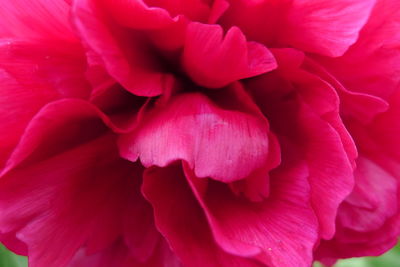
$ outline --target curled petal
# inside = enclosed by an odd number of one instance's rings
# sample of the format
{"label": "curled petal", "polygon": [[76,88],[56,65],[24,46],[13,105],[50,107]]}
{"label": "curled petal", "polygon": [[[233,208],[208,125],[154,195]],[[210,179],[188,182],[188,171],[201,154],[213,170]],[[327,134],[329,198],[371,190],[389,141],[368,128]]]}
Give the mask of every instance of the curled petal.
{"label": "curled petal", "polygon": [[293,67],[288,77],[286,73],[278,72],[272,73],[251,86],[255,99],[263,111],[268,117],[271,124],[271,129],[279,136],[286,136],[301,150],[308,165],[310,174],[309,178],[311,190],[311,202],[319,220],[321,229],[320,234],[323,238],[331,239],[335,232],[335,219],[339,205],[350,193],[354,185],[353,169],[354,165],[354,160],[357,154],[353,142],[339,117],[337,96],[332,88],[316,77]]}
{"label": "curled petal", "polygon": [[0,232],[0,240],[2,244],[3,245],[7,247],[10,250],[17,254],[26,256],[28,253],[26,244],[24,243],[16,237],[16,233],[14,232],[7,232],[9,233],[1,234]]}
{"label": "curled petal", "polygon": [[116,1],[108,0],[104,1],[105,5],[110,11],[113,17],[121,24],[128,27],[138,29],[157,29],[165,27],[173,23],[174,21],[167,10],[159,7],[150,7],[142,0],[120,0]]}
{"label": "curled petal", "polygon": [[268,125],[263,118],[235,110],[222,109],[205,96],[198,93],[188,93],[177,96],[164,107],[157,108],[145,115],[135,131],[122,137],[119,143],[121,155],[125,158],[135,162],[139,157],[144,166],[165,166],[174,161],[181,159],[187,161],[198,177],[210,177],[227,182],[242,179],[261,166],[267,161],[269,144],[268,137]]}
{"label": "curled petal", "polygon": [[308,168],[305,162],[292,159],[284,159],[281,168],[271,172],[271,191],[269,197],[264,201],[255,203],[234,196],[225,184],[210,181],[206,190],[202,189],[192,171],[186,165],[185,173],[194,193],[205,212],[216,240],[221,247],[233,254],[255,258],[270,266],[310,266],[312,259],[312,251],[318,236],[318,224],[309,200]]}
{"label": "curled petal", "polygon": [[343,55],[351,45],[356,42],[360,31],[366,23],[377,0],[340,0],[336,1],[320,0],[309,1],[305,0],[281,1],[256,1],[238,0],[236,1],[231,1],[231,7],[222,19],[222,23],[227,27],[234,25],[238,25],[249,38],[265,44],[282,47],[293,47],[305,51],[313,53],[317,53],[325,56],[336,57]]}
{"label": "curled petal", "polygon": [[261,44],[253,42],[246,42],[245,37],[238,27],[232,27],[223,38],[223,29],[219,26],[196,23],[192,23],[188,26],[183,56],[183,64],[188,75],[198,84],[206,87],[213,88],[223,87],[234,81],[258,75],[273,70],[276,66],[275,59],[269,50]]}
{"label": "curled petal", "polygon": [[[20,142],[12,154],[0,179],[0,232],[5,233],[15,233],[17,237],[27,245],[30,266],[66,266],[78,250],[84,247],[87,253],[92,254],[107,249],[113,242],[122,237],[134,256],[140,255],[139,260],[147,260],[152,254],[157,243],[159,236],[152,223],[152,215],[145,216],[147,205],[139,193],[142,169],[139,165],[124,160],[119,157],[114,135],[109,133],[98,112],[85,102],[77,100],[62,100],[46,106],[36,115],[27,128]],[[135,246],[139,241],[141,245],[140,250]],[[139,230],[134,235],[132,228]],[[53,244],[49,249],[48,243]]]}
{"label": "curled petal", "polygon": [[[364,157],[359,157],[357,161],[357,168],[355,172],[356,184],[354,190],[342,205],[338,214],[338,222],[344,227],[352,229],[360,232],[373,231],[383,226],[387,219],[395,215],[398,211],[397,202],[398,188],[398,182],[396,178],[372,161]],[[371,195],[371,188],[375,190]]]}
{"label": "curled petal", "polygon": [[161,240],[151,258],[144,262],[139,261],[130,254],[131,252],[121,240],[117,240],[112,246],[100,252],[91,255],[87,255],[84,250],[81,250],[76,254],[69,267],[111,267],[151,267],[183,267],[180,262],[170,249],[167,243],[163,240]]}
{"label": "curled petal", "polygon": [[155,221],[157,226],[160,231],[166,238],[174,251],[178,256],[184,265],[190,267],[201,267],[205,266],[216,267],[222,266],[243,267],[261,267],[262,265],[256,261],[230,254],[222,250],[215,242],[212,237],[203,212],[192,193],[185,179],[182,168],[176,164],[163,168],[152,168],[145,171],[142,191],[154,208]]}
{"label": "curled petal", "polygon": [[319,62],[327,69],[351,92],[360,93],[374,96],[387,101],[390,96],[395,92],[400,81],[400,71],[398,65],[400,58],[400,51],[398,48],[400,45],[400,36],[398,28],[400,23],[400,2],[387,0],[378,0],[367,23],[361,32],[358,40],[342,57],[336,58],[318,58]]}
{"label": "curled petal", "polygon": [[[315,74],[335,88],[340,98],[341,103],[340,110],[341,115],[345,118],[355,119],[365,124],[369,123],[379,114],[386,111],[389,105],[387,101],[380,97],[364,92],[351,91],[340,82],[320,64],[308,58],[304,67],[310,72]],[[346,84],[346,80],[341,80]],[[340,65],[348,65],[342,63]]]}
{"label": "curled petal", "polygon": [[83,54],[79,46],[75,45],[70,45],[67,49],[57,41],[48,41],[46,45],[35,42],[31,42],[11,40],[2,40],[0,43],[0,80],[2,85],[0,89],[0,119],[2,123],[2,131],[0,131],[0,168],[2,167],[10,153],[17,143],[28,123],[37,112],[46,104],[53,101],[64,98],[87,98],[90,92],[90,89],[84,77],[85,63]]}
{"label": "curled petal", "polygon": [[308,1],[306,0],[295,0],[288,11],[287,16],[287,24],[281,38],[286,42],[304,51],[318,53],[329,56],[335,57],[343,55],[350,46],[356,42],[360,31],[367,21],[376,1],[374,0],[342,0],[333,2],[325,0]]}
{"label": "curled petal", "polygon": [[155,96],[160,94],[172,85],[173,79],[171,75],[162,73],[158,62],[154,59],[154,55],[149,51],[149,47],[144,40],[127,29],[119,26],[105,11],[100,4],[92,0],[75,1],[72,12],[73,21],[81,38],[99,58],[100,63],[104,65],[110,75],[114,78],[127,90],[139,96]]}
{"label": "curled petal", "polygon": [[[398,238],[400,226],[400,213],[398,208],[400,205],[400,198],[398,194],[393,198],[393,194],[400,191],[398,172],[399,174],[399,163],[385,156],[380,151],[379,155],[375,154],[371,156],[376,160],[380,158],[377,163],[368,160],[362,163],[358,178],[364,180],[354,193],[349,198],[349,202],[345,202],[339,212],[337,232],[335,236],[332,240],[322,241],[316,253],[316,258],[324,260],[353,257],[372,256],[378,256],[392,248],[398,242]],[[369,194],[365,194],[359,190],[368,183],[374,183],[374,180],[378,177],[377,174],[381,174],[377,194],[372,195],[369,188]],[[367,173],[370,169],[374,169],[379,173]],[[362,216],[362,220],[357,220],[357,216]],[[385,207],[391,207],[387,211]],[[351,214],[347,213],[352,210]]]}

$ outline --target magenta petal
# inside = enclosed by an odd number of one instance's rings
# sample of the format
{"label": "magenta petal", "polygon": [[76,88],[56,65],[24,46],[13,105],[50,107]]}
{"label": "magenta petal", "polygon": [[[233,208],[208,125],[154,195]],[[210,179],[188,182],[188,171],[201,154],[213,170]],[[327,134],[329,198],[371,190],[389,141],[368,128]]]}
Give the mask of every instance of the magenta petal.
{"label": "magenta petal", "polygon": [[261,201],[269,196],[270,190],[270,186],[269,181],[270,177],[269,172],[273,169],[277,167],[281,162],[280,147],[279,143],[277,139],[273,134],[269,134],[269,153],[267,161],[262,167],[256,170],[244,179],[233,182],[229,184],[232,191],[237,195],[243,195],[252,201]]}
{"label": "magenta petal", "polygon": [[398,122],[399,94],[397,93],[391,96],[389,103],[389,110],[380,114],[367,126],[350,120],[348,125],[361,153],[356,171],[356,185],[354,191],[344,202],[338,212],[337,229],[335,236],[332,240],[322,242],[317,252],[317,257],[324,258],[358,257],[369,255],[380,255],[396,244],[400,233],[400,214],[399,210],[400,204],[400,185],[399,181],[400,165],[398,159],[398,149],[400,144],[398,136],[399,131]]}
{"label": "magenta petal", "polygon": [[321,54],[325,56],[337,57],[343,55],[350,46],[356,42],[360,32],[367,21],[377,0],[339,0],[335,1],[321,0],[315,0],[311,1],[303,0],[281,1],[257,1],[237,0],[231,2],[231,6],[222,18],[222,24],[226,27],[236,25],[242,29],[246,36],[261,43],[275,47],[292,47],[303,51]]}
{"label": "magenta petal", "polygon": [[216,24],[216,23],[226,11],[230,6],[230,4],[228,0],[215,0],[213,3],[210,15],[208,19],[208,23],[211,24]]}
{"label": "magenta petal", "polygon": [[156,224],[161,233],[165,236],[174,251],[181,260],[185,267],[202,267],[206,266],[213,267],[227,266],[238,267],[254,267],[262,265],[252,260],[232,255],[223,251],[215,242],[212,237],[206,220],[203,212],[193,195],[186,181],[182,170],[180,166],[176,164],[165,168],[153,168],[145,171],[142,189],[145,196],[153,206]]}
{"label": "magenta petal", "polygon": [[69,267],[183,267],[179,261],[170,249],[164,240],[160,240],[154,254],[148,261],[144,262],[137,261],[130,253],[130,251],[122,241],[118,240],[110,247],[95,254],[90,255],[86,255],[85,251],[81,250],[76,254]]}
{"label": "magenta petal", "polygon": [[109,84],[103,88],[96,91],[91,97],[90,102],[100,109],[110,120],[115,127],[110,127],[116,132],[129,132],[136,127],[136,125],[147,105],[152,100],[149,98],[136,96],[127,91],[122,87],[114,82],[114,83]]}
{"label": "magenta petal", "polygon": [[15,40],[2,40],[0,43],[0,67],[16,80],[20,85],[28,90],[35,90],[37,95],[42,95],[41,90],[52,90],[54,94],[61,98],[81,98],[86,99],[89,97],[91,89],[86,79],[85,74],[87,67],[85,53],[81,46],[77,44],[54,41],[46,41],[45,44],[37,42],[30,42]]}
{"label": "magenta petal", "polygon": [[[311,72],[318,75],[325,81],[335,88],[339,96],[340,96],[341,108],[340,112],[343,117],[355,119],[363,123],[370,123],[376,116],[376,115],[385,111],[388,109],[388,103],[383,99],[379,97],[366,93],[354,91],[349,90],[321,65],[307,57],[306,69]],[[341,65],[340,69],[344,68],[341,66],[348,65],[342,62],[339,64]],[[345,84],[347,82],[344,80]]]}
{"label": "magenta petal", "polygon": [[[385,112],[379,114],[367,129],[362,128],[360,132],[356,132],[357,136],[361,134],[360,138],[362,138],[360,142],[364,149],[369,150],[368,145],[373,144],[375,145],[370,149],[375,148],[375,146],[379,146],[381,151],[385,152],[396,160],[400,159],[400,142],[399,138],[400,130],[400,125],[398,122],[398,118],[400,110],[400,84],[398,84],[395,93],[390,97],[389,104],[389,109]],[[371,141],[363,143],[361,142],[364,141],[363,135],[368,135]]]}
{"label": "magenta petal", "polygon": [[244,178],[267,161],[269,144],[268,137],[268,126],[264,119],[247,113],[226,109],[222,109],[205,96],[197,93],[188,93],[177,96],[164,107],[157,108],[144,116],[142,122],[135,131],[122,137],[119,143],[121,155],[125,158],[135,162],[139,157],[144,166],[165,166],[174,161],[181,159],[187,161],[198,177],[210,177],[227,182]]}
{"label": "magenta petal", "polygon": [[[359,157],[357,161],[357,167],[355,173],[356,182],[355,187],[352,193],[345,201],[342,205],[338,214],[338,222],[344,227],[352,229],[360,232],[367,231],[373,231],[383,226],[387,219],[393,216],[398,210],[397,203],[398,187],[397,189],[398,182],[396,178],[372,161],[363,157]],[[372,194],[370,189],[373,188],[374,192]]]}
{"label": "magenta petal", "polygon": [[400,52],[397,48],[400,44],[400,36],[398,28],[400,21],[400,2],[389,0],[378,0],[371,14],[367,23],[361,32],[357,42],[341,57],[332,59],[324,58],[320,60],[324,65],[350,91],[359,93],[368,94],[387,100],[389,96],[395,92],[400,81],[399,60],[400,62]]}
{"label": "magenta petal", "polygon": [[320,0],[309,1],[301,0],[294,0],[288,9],[287,14],[287,23],[282,32],[280,40],[304,51],[318,53],[325,55],[334,57],[341,56],[357,39],[360,31],[366,22],[376,1],[374,0],[340,0],[336,1]]}
{"label": "magenta petal", "polygon": [[21,87],[17,81],[2,70],[0,70],[0,81],[2,85],[0,89],[0,118],[2,125],[2,129],[0,132],[0,168],[2,168],[12,150],[18,142],[19,139],[29,121],[39,109],[49,101],[56,99],[57,95],[53,91],[46,88],[39,88],[36,90],[30,90],[24,87]]}
{"label": "magenta petal", "polygon": [[308,174],[307,164],[303,160],[294,161],[286,159],[281,168],[271,172],[271,194],[265,201],[255,203],[236,197],[230,191],[226,185],[216,182],[210,182],[206,191],[200,188],[197,179],[189,169],[185,168],[186,175],[197,198],[206,214],[215,238],[219,245],[227,251],[236,255],[251,256],[258,259],[269,266],[277,267],[284,266],[310,266],[312,259],[312,251],[318,236],[318,223],[313,210],[309,201],[310,190],[307,178]]}
{"label": "magenta petal", "polygon": [[110,10],[113,17],[121,24],[128,27],[138,29],[157,29],[165,27],[174,22],[174,21],[170,15],[165,9],[156,7],[150,7],[146,5],[145,1],[141,0],[106,0],[105,3],[105,7]]}
{"label": "magenta petal", "polygon": [[[27,128],[20,142],[14,151],[0,179],[0,232],[5,233],[15,233],[28,247],[30,266],[36,267],[47,266],[66,266],[79,248],[85,246],[90,254],[107,248],[120,236],[126,236],[127,240],[134,240],[123,229],[123,224],[134,225],[130,216],[138,218],[142,210],[132,206],[143,205],[144,201],[138,192],[142,169],[139,165],[120,159],[115,142],[115,136],[107,133],[107,129],[95,108],[90,108],[90,104],[79,100],[62,100],[46,106],[36,115]],[[150,223],[138,229],[142,240],[149,240],[143,236],[151,232],[145,231],[146,227],[153,227]],[[141,247],[141,253],[148,249],[147,255],[151,255],[156,242]]]}
{"label": "magenta petal", "polygon": [[[47,105],[38,112],[35,117],[31,119],[24,132],[16,148],[8,159],[2,174],[6,173],[14,168],[29,157],[32,157],[32,152],[37,151],[34,155],[36,160],[41,159],[68,149],[73,146],[84,142],[102,134],[106,131],[106,126],[102,123],[105,123],[111,127],[114,127],[107,117],[92,105],[85,101],[74,99],[67,99],[54,102]],[[65,124],[76,122],[70,127],[64,126]],[[36,150],[40,145],[44,145],[40,150]]]}
{"label": "magenta petal", "polygon": [[1,244],[5,246],[11,251],[12,251],[17,254],[25,256],[28,254],[27,247],[25,243],[24,243],[16,237],[16,233],[14,232],[9,232],[5,234],[1,234],[0,232],[0,240]]}
{"label": "magenta petal", "polygon": [[111,267],[109,266],[118,267],[129,267],[136,263],[129,253],[129,250],[120,239],[113,244],[113,245],[106,249],[102,251],[95,254],[90,255],[86,255],[85,250],[83,249],[79,250],[75,255],[71,262],[68,266],[71,267]]}
{"label": "magenta petal", "polygon": [[125,213],[123,220],[123,235],[124,241],[130,251],[130,255],[137,261],[143,263],[151,260],[152,255],[156,254],[157,245],[162,242],[162,237],[155,227],[153,214],[151,206],[145,200],[142,196],[139,187],[140,187],[138,182],[135,183],[135,191],[131,190],[133,196],[131,201],[127,207]]}
{"label": "magenta petal", "polygon": [[344,149],[339,134],[328,124],[319,118],[307,107],[303,106],[300,111],[299,118],[304,136],[300,134],[300,138],[306,138],[310,141],[305,145],[302,145],[306,154],[307,161],[310,171],[311,201],[321,224],[321,236],[325,238],[329,238],[333,236],[335,229],[335,219],[338,208],[340,204],[349,194],[354,187],[353,169]]}
{"label": "magenta petal", "polygon": [[217,88],[225,86],[234,81],[258,75],[272,70],[276,68],[276,63],[274,57],[268,49],[259,43],[251,42],[246,42],[245,37],[238,27],[232,27],[223,38],[223,31],[221,27],[217,25],[210,25],[198,23],[192,23],[188,26],[183,56],[183,62],[185,69],[188,74],[197,84],[211,88]]}
{"label": "magenta petal", "polygon": [[2,131],[0,131],[0,168],[3,166],[4,162],[11,151],[18,141],[29,120],[47,103],[62,98],[84,98],[88,97],[90,89],[84,78],[85,63],[84,55],[79,46],[69,45],[67,49],[58,42],[54,41],[49,41],[45,44],[31,43],[19,41],[3,40],[0,44],[0,79],[2,85],[0,91],[0,120],[2,124]]}
{"label": "magenta petal", "polygon": [[[292,84],[296,89],[304,102],[306,102],[310,107],[320,118],[328,123],[332,128],[336,130],[339,135],[350,162],[354,167],[357,156],[357,150],[354,141],[346,128],[340,115],[341,109],[344,101],[351,99],[344,91],[348,92],[332,77],[328,73],[298,50],[292,49],[273,49],[273,52],[277,59],[280,69],[279,68],[280,75]],[[353,99],[358,105],[362,96],[356,95]],[[370,109],[370,104],[367,108],[364,105],[363,109]],[[333,87],[338,85],[340,88]]]}
{"label": "magenta petal", "polygon": [[[117,169],[120,175],[126,175],[129,169],[116,162],[113,166],[108,163],[99,165],[93,155],[100,153],[99,149],[103,151],[107,142],[103,137],[96,141],[72,150],[37,164],[25,166],[15,171],[11,171],[1,179],[1,195],[0,204],[2,211],[2,215],[0,219],[0,226],[2,230],[15,229],[19,232],[17,236],[28,245],[30,266],[50,266],[54,263],[58,266],[65,266],[76,252],[92,234],[101,235],[105,242],[102,246],[115,239],[118,220],[115,216],[113,203],[106,204],[107,199],[105,189],[109,190],[111,185],[106,182],[106,178],[110,175],[108,168]],[[95,227],[94,223],[100,219],[109,226],[104,233],[101,223]],[[114,202],[125,201],[120,198],[115,198]],[[69,169],[62,168],[69,161]],[[106,217],[98,218],[106,210]],[[93,173],[93,168],[97,168],[100,173]],[[40,169],[47,169],[44,174]],[[96,187],[92,187],[94,183],[98,183]],[[95,180],[89,181],[88,176]],[[53,244],[49,249],[48,243]],[[114,193],[121,194],[116,191]]]}
{"label": "magenta petal", "polygon": [[[387,251],[398,243],[398,236],[400,233],[400,213],[398,209],[396,210],[384,211],[378,207],[378,213],[384,214],[387,219],[382,226],[379,218],[372,219],[378,221],[379,227],[373,231],[374,226],[369,232],[365,226],[369,227],[368,222],[364,222],[364,218],[356,223],[355,221],[352,226],[354,229],[343,227],[338,223],[337,233],[332,240],[322,241],[316,253],[316,258],[323,259],[331,259],[368,256],[378,256]],[[396,167],[390,171],[386,169],[393,177],[397,177],[399,172],[399,164],[392,162]],[[380,201],[384,206],[385,204],[386,196],[381,195],[378,197],[374,197],[374,199]],[[398,194],[395,203],[389,203],[391,207],[400,206],[400,197]],[[375,216],[367,210],[364,213],[366,216],[368,221]],[[368,200],[365,198],[358,203],[360,205],[371,204],[364,201]],[[391,213],[396,212],[394,216],[387,218],[388,212]],[[386,157],[385,162],[387,163],[393,161]],[[396,190],[399,191],[400,189],[399,183],[397,182]],[[353,229],[364,230],[361,232]],[[384,178],[387,179],[387,174],[385,174]],[[372,180],[370,177],[368,180]]]}
{"label": "magenta petal", "polygon": [[70,5],[64,0],[56,0],[52,1],[40,0],[33,1],[27,0],[2,0],[0,7],[0,37],[5,38],[31,39],[46,39],[71,40],[76,40],[76,37],[73,35],[69,20]]}
{"label": "magenta petal", "polygon": [[87,44],[92,51],[98,56],[110,75],[116,79],[125,89],[137,95],[144,96],[155,96],[160,94],[172,85],[173,81],[172,76],[161,72],[159,64],[151,57],[155,56],[149,51],[149,45],[140,38],[127,29],[116,24],[100,3],[90,0],[75,1],[73,8],[73,19],[78,32],[81,37],[83,42]]}
{"label": "magenta petal", "polygon": [[[319,234],[324,238],[331,239],[335,231],[335,219],[339,205],[350,193],[353,188],[354,182],[353,172],[354,160],[357,154],[353,142],[338,115],[338,99],[333,89],[316,76],[293,67],[286,72],[280,72],[267,75],[251,86],[256,101],[268,117],[273,131],[279,136],[286,136],[292,143],[297,145],[308,165],[310,174],[309,178],[311,190],[311,197],[312,205],[318,217],[321,229]],[[277,56],[279,64],[283,65],[282,61]],[[293,66],[298,59],[296,57]]]}

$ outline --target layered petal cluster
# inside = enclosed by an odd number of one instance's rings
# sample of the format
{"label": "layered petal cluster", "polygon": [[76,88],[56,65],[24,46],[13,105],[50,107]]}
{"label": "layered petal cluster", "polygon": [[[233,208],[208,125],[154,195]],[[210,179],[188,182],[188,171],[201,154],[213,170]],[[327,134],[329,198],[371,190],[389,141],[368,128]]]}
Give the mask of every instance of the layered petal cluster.
{"label": "layered petal cluster", "polygon": [[400,65],[400,2],[396,0],[129,0],[2,0],[0,7],[0,242],[16,253],[28,256],[30,267],[308,267],[317,259],[329,265],[342,258],[381,254],[394,246],[400,233]]}

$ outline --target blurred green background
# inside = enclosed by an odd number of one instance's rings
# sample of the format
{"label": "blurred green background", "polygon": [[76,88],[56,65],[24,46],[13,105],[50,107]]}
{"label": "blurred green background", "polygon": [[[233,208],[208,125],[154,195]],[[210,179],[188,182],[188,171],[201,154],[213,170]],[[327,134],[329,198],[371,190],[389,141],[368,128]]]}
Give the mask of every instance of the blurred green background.
{"label": "blurred green background", "polygon": [[[334,267],[400,267],[400,242],[395,248],[383,255],[379,257],[370,257],[358,258],[343,260],[339,261]],[[28,267],[27,261],[25,257],[18,256],[10,252],[4,247],[0,245],[0,267]],[[317,263],[313,267],[321,267],[323,266]]]}

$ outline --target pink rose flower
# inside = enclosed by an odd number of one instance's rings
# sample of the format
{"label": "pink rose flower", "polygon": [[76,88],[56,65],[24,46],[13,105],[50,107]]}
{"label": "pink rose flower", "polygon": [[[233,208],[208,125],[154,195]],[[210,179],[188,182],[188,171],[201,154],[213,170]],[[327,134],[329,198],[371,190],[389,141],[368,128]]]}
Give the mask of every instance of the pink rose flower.
{"label": "pink rose flower", "polygon": [[394,246],[400,233],[400,55],[400,2],[396,0],[258,0],[112,0],[3,0],[0,6],[0,123],[0,241],[14,252],[28,256],[30,267],[179,267],[253,267],[257,266],[286,267],[310,266],[315,259],[331,265],[340,258],[381,254]]}

